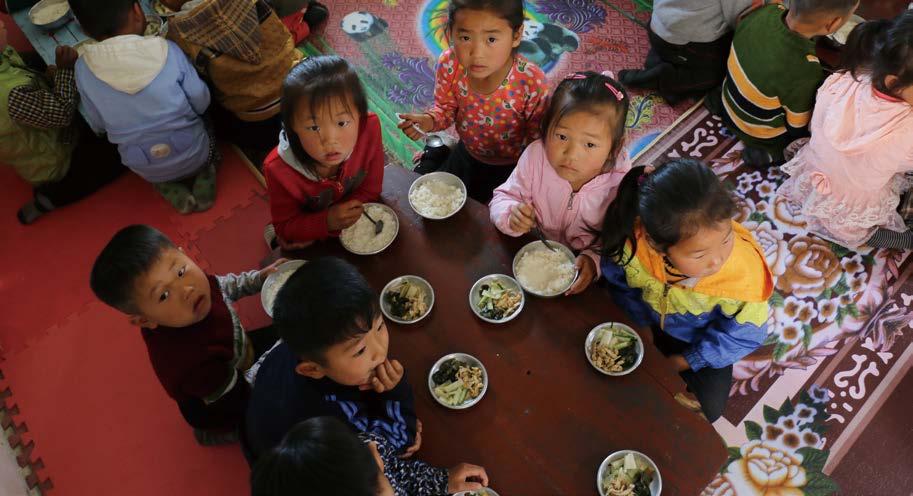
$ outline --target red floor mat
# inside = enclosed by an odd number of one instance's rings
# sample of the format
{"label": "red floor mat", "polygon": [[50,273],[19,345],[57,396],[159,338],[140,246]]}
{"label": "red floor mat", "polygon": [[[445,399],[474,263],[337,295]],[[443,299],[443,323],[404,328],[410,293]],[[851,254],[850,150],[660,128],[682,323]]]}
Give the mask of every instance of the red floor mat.
{"label": "red floor mat", "polygon": [[4,383],[13,393],[7,403],[19,407],[18,423],[25,419],[29,432],[23,434],[24,442],[35,441],[32,461],[41,460],[46,468],[38,472],[42,478],[50,477],[57,495],[121,494],[134,496],[166,494],[172,496],[200,494],[246,495],[248,469],[237,445],[204,449],[197,445],[188,426],[183,421],[174,403],[167,397],[153,374],[139,332],[128,324],[124,316],[96,302],[48,334],[39,342],[3,361]]}

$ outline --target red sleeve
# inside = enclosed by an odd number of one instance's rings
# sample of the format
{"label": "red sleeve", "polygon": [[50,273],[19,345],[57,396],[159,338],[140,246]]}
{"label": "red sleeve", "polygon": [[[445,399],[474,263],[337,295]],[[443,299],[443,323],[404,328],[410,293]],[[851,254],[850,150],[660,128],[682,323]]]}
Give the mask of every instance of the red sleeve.
{"label": "red sleeve", "polygon": [[281,19],[282,23],[286,26],[292,36],[295,47],[303,42],[310,34],[310,28],[303,18],[304,13],[300,11]]}
{"label": "red sleeve", "polygon": [[382,190],[384,171],[384,154],[382,142],[380,122],[376,114],[369,114],[366,119],[365,127],[359,139],[359,154],[364,160],[362,167],[366,169],[367,174],[361,185],[352,193],[351,197],[362,202],[377,202]]}
{"label": "red sleeve", "polygon": [[328,210],[311,213],[301,211],[302,198],[296,198],[290,189],[294,183],[308,180],[283,161],[275,149],[267,158],[264,163],[264,174],[270,199],[270,206],[272,221],[277,234],[281,239],[289,243],[298,243],[327,238],[331,235],[327,225]]}
{"label": "red sleeve", "polygon": [[530,71],[529,83],[527,87],[532,89],[529,93],[529,97],[525,111],[525,115],[527,123],[528,139],[530,142],[541,138],[540,127],[542,117],[549,102],[547,80],[543,71],[533,64],[529,63],[533,70]]}
{"label": "red sleeve", "polygon": [[433,106],[427,113],[432,117],[434,125],[432,131],[440,131],[449,128],[455,121],[458,108],[457,89],[454,83],[458,76],[457,72],[458,68],[456,58],[452,53],[452,48],[443,53],[439,59],[436,71]]}

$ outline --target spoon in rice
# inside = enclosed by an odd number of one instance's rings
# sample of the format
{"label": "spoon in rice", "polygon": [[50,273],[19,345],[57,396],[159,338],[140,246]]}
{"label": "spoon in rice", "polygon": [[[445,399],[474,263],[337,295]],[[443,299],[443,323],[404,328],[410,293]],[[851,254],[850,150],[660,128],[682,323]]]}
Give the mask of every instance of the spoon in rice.
{"label": "spoon in rice", "polygon": [[383,231],[384,223],[381,219],[376,221],[368,214],[367,210],[363,210],[363,215],[370,221],[374,224],[375,236],[378,235]]}
{"label": "spoon in rice", "polygon": [[539,227],[533,227],[533,234],[542,242],[545,247],[553,252],[557,252],[556,250],[547,240]]}

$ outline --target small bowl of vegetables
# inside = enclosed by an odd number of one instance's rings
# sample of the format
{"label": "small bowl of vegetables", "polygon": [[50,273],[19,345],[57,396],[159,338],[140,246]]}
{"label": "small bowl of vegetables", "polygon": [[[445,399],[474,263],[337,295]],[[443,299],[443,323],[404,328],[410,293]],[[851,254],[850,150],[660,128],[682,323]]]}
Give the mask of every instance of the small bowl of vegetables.
{"label": "small bowl of vegetables", "polygon": [[525,295],[519,283],[512,277],[501,274],[492,274],[480,278],[472,287],[469,294],[469,304],[476,316],[487,322],[497,324],[505,323],[515,318],[521,311],[525,303]]}
{"label": "small bowl of vegetables", "polygon": [[624,324],[616,322],[608,322],[595,326],[589,333],[585,342],[585,351],[587,358],[592,366],[602,373],[611,376],[622,376],[628,374],[638,367],[642,361],[644,353],[643,343],[639,335],[630,327]]}
{"label": "small bowl of vegetables", "polygon": [[380,307],[385,317],[399,324],[411,324],[421,321],[429,314],[434,304],[435,298],[433,289],[428,281],[418,276],[410,275],[405,275],[393,279],[381,290],[380,301]]}
{"label": "small bowl of vegetables", "polygon": [[649,457],[637,451],[629,450],[622,450],[613,453],[604,459],[598,470],[596,479],[598,491],[601,496],[611,496],[617,494],[622,494],[634,496],[660,496],[662,488],[662,478],[655,463]]}
{"label": "small bowl of vegetables", "polygon": [[477,358],[465,353],[451,353],[440,358],[431,368],[428,378],[428,387],[435,400],[442,405],[451,409],[467,409],[479,402],[486,393],[488,386],[488,376],[485,367]]}
{"label": "small bowl of vegetables", "polygon": [[484,488],[476,491],[467,491],[455,493],[453,496],[500,496],[495,490],[488,488]]}

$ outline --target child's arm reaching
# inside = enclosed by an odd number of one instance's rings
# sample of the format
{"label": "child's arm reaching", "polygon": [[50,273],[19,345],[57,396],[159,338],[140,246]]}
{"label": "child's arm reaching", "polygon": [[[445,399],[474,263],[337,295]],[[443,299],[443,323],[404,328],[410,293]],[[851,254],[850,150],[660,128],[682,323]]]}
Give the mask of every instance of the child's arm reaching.
{"label": "child's arm reaching", "polygon": [[489,204],[491,222],[502,232],[510,236],[517,237],[529,232],[536,224],[536,214],[533,206],[532,177],[533,169],[537,168],[533,161],[539,159],[533,156],[541,147],[538,143],[532,145],[525,150],[521,156],[516,167],[507,180],[494,191],[492,200]]}
{"label": "child's arm reaching", "polygon": [[284,258],[280,258],[268,266],[260,270],[253,270],[237,274],[227,274],[223,276],[216,276],[220,289],[227,299],[231,301],[236,301],[244,297],[252,296],[258,294],[261,290],[264,282],[268,276],[276,271],[281,264],[289,261]]}
{"label": "child's arm reaching", "polygon": [[79,54],[70,46],[58,46],[56,50],[56,70],[54,77],[52,90],[47,90],[37,84],[15,87],[10,91],[8,101],[9,114],[12,119],[20,124],[41,129],[47,129],[68,127],[72,122],[78,100],[78,93],[76,87],[74,67]]}
{"label": "child's arm reaching", "polygon": [[433,106],[424,113],[399,114],[403,120],[398,126],[410,139],[419,140],[424,133],[443,130],[452,126],[455,120],[458,107],[457,94],[458,90],[456,83],[458,69],[456,59],[451,50],[447,50],[441,56],[438,62],[435,79],[434,100]]}
{"label": "child's arm reaching", "polygon": [[[395,450],[384,439],[377,436],[369,436],[370,442],[369,446],[383,472],[393,489],[395,494],[406,494],[418,496],[436,496],[444,494],[452,494],[465,491],[477,491],[488,485],[488,477],[483,467],[462,463],[450,469],[438,468],[416,459],[406,460],[397,457]],[[479,481],[468,482],[469,477]]]}
{"label": "child's arm reaching", "polygon": [[737,314],[730,317],[722,316],[705,328],[701,339],[693,344],[683,352],[683,356],[692,370],[696,371],[706,367],[715,368],[721,368],[731,365],[756,349],[763,344],[767,334],[767,317],[769,310],[767,302],[745,302]]}

